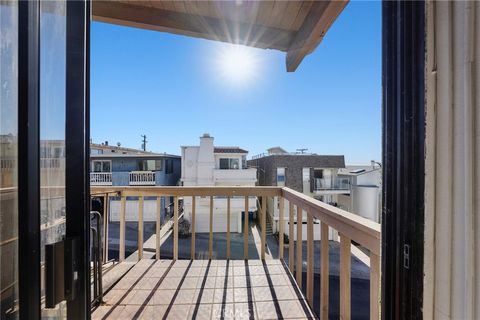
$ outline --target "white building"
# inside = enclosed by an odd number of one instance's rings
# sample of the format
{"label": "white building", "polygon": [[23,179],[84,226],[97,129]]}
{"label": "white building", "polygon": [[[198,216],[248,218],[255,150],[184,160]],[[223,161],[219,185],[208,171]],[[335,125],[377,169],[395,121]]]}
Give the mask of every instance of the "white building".
{"label": "white building", "polygon": [[[246,157],[249,152],[238,147],[214,147],[214,138],[208,134],[204,134],[200,139],[200,146],[182,146],[181,155],[182,159],[181,164],[181,181],[184,186],[255,186],[257,179],[257,174],[256,169],[250,169],[246,168]],[[227,232],[227,199],[224,197],[214,197],[213,232]],[[210,197],[197,197],[196,202],[196,227],[195,225],[196,232],[209,232],[209,215]],[[242,233],[242,214],[245,210],[245,201],[243,197],[231,198],[231,209],[230,230],[233,232],[237,231]],[[192,203],[192,197],[185,197],[184,204],[185,219],[191,221]],[[249,212],[254,212],[257,210],[256,197],[251,197],[249,201]]]}
{"label": "white building", "polygon": [[338,206],[343,209],[364,217],[376,222],[380,222],[381,204],[382,174],[382,167],[377,163],[372,161],[372,165],[350,165],[345,168],[339,170],[338,177],[347,178],[350,180],[351,189],[349,194],[343,194],[338,197]]}

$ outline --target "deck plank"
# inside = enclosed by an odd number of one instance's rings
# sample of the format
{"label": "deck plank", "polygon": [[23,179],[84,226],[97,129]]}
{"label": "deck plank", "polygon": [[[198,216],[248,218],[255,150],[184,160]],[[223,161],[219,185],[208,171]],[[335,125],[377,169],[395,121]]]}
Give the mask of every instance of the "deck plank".
{"label": "deck plank", "polygon": [[105,295],[105,303],[93,312],[92,319],[131,319],[135,318],[150,319],[166,317],[170,319],[190,319],[194,317],[204,319],[226,318],[231,320],[235,317],[248,319],[252,311],[254,319],[263,319],[282,318],[286,319],[303,318],[313,318],[311,311],[292,277],[280,260],[229,260],[193,260],[180,260],[176,261],[164,260],[142,259]]}

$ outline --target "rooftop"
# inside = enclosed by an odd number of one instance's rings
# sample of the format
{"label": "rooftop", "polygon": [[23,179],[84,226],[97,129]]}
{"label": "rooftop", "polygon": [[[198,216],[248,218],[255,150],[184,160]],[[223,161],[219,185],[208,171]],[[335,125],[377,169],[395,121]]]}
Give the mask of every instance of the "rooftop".
{"label": "rooftop", "polygon": [[225,147],[219,146],[221,147],[214,147],[214,153],[242,153],[246,154],[249,152],[239,147]]}

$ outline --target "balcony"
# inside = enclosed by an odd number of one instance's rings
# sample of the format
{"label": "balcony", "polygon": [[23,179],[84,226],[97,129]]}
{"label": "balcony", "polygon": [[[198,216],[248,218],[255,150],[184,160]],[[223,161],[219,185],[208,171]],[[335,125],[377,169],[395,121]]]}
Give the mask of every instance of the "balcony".
{"label": "balcony", "polygon": [[110,172],[91,172],[90,175],[90,184],[93,186],[111,186],[112,184],[112,173]]}
{"label": "balcony", "polygon": [[328,179],[324,178],[315,178],[314,181],[314,191],[319,191],[338,190],[342,190],[349,191],[350,189],[350,182],[349,178],[339,178],[335,177],[337,178],[332,178]]}
{"label": "balcony", "polygon": [[[282,318],[328,318],[332,301],[338,298],[330,293],[330,269],[328,231],[331,227],[339,232],[341,240],[338,244],[340,261],[339,274],[339,306],[337,318],[348,319],[355,315],[356,309],[352,309],[351,301],[352,241],[360,245],[367,258],[369,267],[369,304],[370,319],[379,319],[380,301],[380,225],[371,221],[329,205],[288,188],[269,187],[92,187],[92,193],[117,196],[121,198],[119,241],[119,262],[110,272],[121,276],[107,282],[112,283],[101,304],[94,309],[92,319],[119,318],[126,319],[143,318],[153,319],[164,317],[183,319],[200,317],[205,318],[257,318],[261,319]],[[243,197],[248,211],[248,197],[259,197],[259,231],[257,235],[250,228],[248,215],[244,215],[243,234],[237,234],[228,228],[222,246],[212,231],[214,217],[214,200],[227,197],[227,219],[230,219],[230,198]],[[307,241],[292,241],[287,245],[283,237],[278,237],[278,250],[274,252],[268,248],[266,229],[266,208],[267,198],[276,197],[280,200],[280,235],[288,220],[289,239],[294,239],[294,227],[299,235],[304,232],[303,223],[295,223],[294,211],[306,213]],[[174,197],[173,217],[160,228],[160,217],[158,212],[155,235],[144,242],[143,197]],[[138,249],[126,259],[125,242],[125,214],[127,197],[139,197],[138,232]],[[196,200],[200,197],[210,198],[209,232],[204,234],[195,232],[195,216]],[[179,238],[179,218],[183,214],[178,199],[192,197],[192,219],[190,239]],[[317,219],[321,221],[321,243],[319,249],[314,242],[314,223]],[[319,292],[319,314],[314,315],[314,305],[318,300],[314,292]],[[319,281],[315,281],[314,265],[320,268]],[[289,209],[289,216],[285,217],[286,205]],[[167,236],[172,246],[165,245]],[[321,258],[315,258],[316,252]]]}
{"label": "balcony", "polygon": [[129,185],[134,186],[154,186],[155,184],[155,172],[149,171],[133,171],[129,173]]}
{"label": "balcony", "polygon": [[250,169],[214,169],[213,173],[213,177],[215,184],[220,186],[225,185],[225,186],[240,185],[254,185],[257,180],[257,173],[256,169],[248,168]]}

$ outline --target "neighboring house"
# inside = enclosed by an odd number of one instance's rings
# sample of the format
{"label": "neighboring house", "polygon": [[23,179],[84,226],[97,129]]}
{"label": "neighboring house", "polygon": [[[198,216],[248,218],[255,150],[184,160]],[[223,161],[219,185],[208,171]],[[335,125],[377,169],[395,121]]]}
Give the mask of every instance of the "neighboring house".
{"label": "neighboring house", "polygon": [[382,178],[382,170],[381,165],[373,161],[372,161],[371,165],[351,165],[339,170],[338,177],[350,180],[351,190],[349,194],[343,194],[338,196],[338,206],[343,209],[357,214],[376,222],[380,222],[381,202]]}
{"label": "neighboring house", "polygon": [[[183,186],[255,186],[257,179],[257,173],[256,169],[250,169],[246,167],[246,157],[249,152],[238,147],[224,147],[214,146],[214,138],[208,134],[204,134],[200,139],[200,146],[182,146],[182,165],[181,170],[182,174],[181,179]],[[227,199],[224,197],[214,197],[214,207],[213,232],[226,232],[227,228]],[[197,197],[196,202],[196,223],[195,228],[196,232],[209,232],[209,214],[210,198]],[[242,215],[245,210],[245,201],[243,197],[233,197],[231,200],[231,209],[230,230],[233,232],[237,231],[242,232]],[[192,203],[192,197],[186,197],[184,200],[184,210],[186,219],[191,221]],[[249,207],[248,211],[252,212],[257,210],[256,201],[255,197],[249,198]]]}
{"label": "neighboring house", "polygon": [[[267,149],[268,153],[259,155],[254,157],[248,161],[248,165],[258,169],[258,185],[265,186],[285,186],[315,198],[322,201],[337,206],[338,196],[350,192],[349,180],[338,176],[338,170],[345,167],[344,155],[325,155],[309,154],[289,153],[279,147]],[[279,206],[277,198],[269,198],[267,205],[268,217],[272,224],[273,233],[278,231]],[[315,239],[320,239],[320,228],[317,220],[315,223]],[[288,206],[285,206],[285,216],[288,217],[289,212]],[[302,232],[304,240],[306,240],[306,229]],[[285,233],[288,234],[288,222],[286,222]],[[306,223],[306,214],[303,212],[303,219]],[[337,236],[331,232],[331,239]]]}
{"label": "neighboring house", "polygon": [[126,147],[122,147],[120,143],[117,143],[117,145],[110,145],[108,141],[106,141],[100,144],[94,143],[90,143],[90,154],[92,155],[103,154],[109,154],[113,153],[118,154],[155,154],[152,152],[146,151],[138,149],[130,148]]}
{"label": "neighboring house", "polygon": [[[180,172],[181,160],[180,156],[174,155],[149,152],[140,150],[116,146],[110,146],[106,143],[104,144],[91,144],[91,149],[90,164],[91,168],[90,179],[91,185],[132,186],[173,186],[178,185],[180,177]],[[156,197],[144,197],[144,204],[143,217],[145,222],[149,222],[156,221]],[[138,198],[134,197],[127,197],[126,208],[126,221],[138,222]],[[111,196],[110,201],[110,221],[119,221],[120,205],[120,199]],[[162,222],[165,215],[166,209],[172,202],[171,197],[161,197],[161,213]]]}
{"label": "neighboring house", "polygon": [[108,185],[117,186],[140,185],[177,185],[180,175],[180,166],[181,160],[180,156],[165,154],[156,154],[152,153],[144,154],[126,154],[110,153],[108,154],[92,154],[90,157],[91,169],[90,180],[92,185]]}

